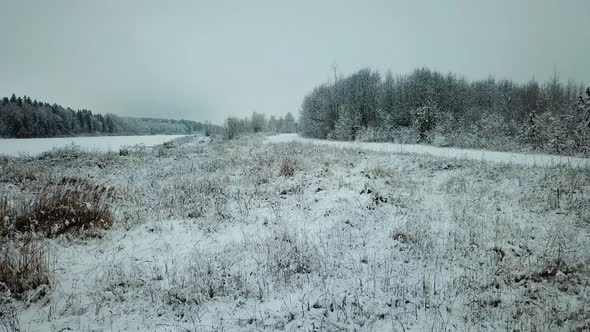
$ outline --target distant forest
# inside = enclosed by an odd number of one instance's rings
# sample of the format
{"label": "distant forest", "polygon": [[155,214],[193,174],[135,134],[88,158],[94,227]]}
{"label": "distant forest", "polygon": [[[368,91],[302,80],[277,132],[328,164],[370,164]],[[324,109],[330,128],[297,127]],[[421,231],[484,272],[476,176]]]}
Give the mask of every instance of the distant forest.
{"label": "distant forest", "polygon": [[406,143],[427,143],[442,146],[452,146],[504,150],[539,151],[561,154],[590,154],[590,89],[586,89],[581,83],[569,82],[563,85],[556,71],[550,80],[541,84],[534,80],[523,84],[507,80],[496,80],[492,78],[476,81],[469,81],[454,74],[445,74],[425,68],[419,68],[409,74],[395,76],[389,72],[383,78],[380,73],[369,69],[363,69],[347,77],[339,77],[336,73],[332,80],[318,86],[304,98],[299,119],[299,130],[303,136],[343,140],[382,141],[394,141]]}
{"label": "distant forest", "polygon": [[58,137],[84,135],[141,135],[164,134],[190,134],[198,132],[207,132],[214,126],[216,131],[222,129],[219,127],[188,120],[178,120],[122,117],[111,114],[99,114],[86,110],[74,110],[55,104],[40,102],[29,97],[17,97],[13,94],[10,98],[4,97],[0,103],[0,137],[11,138]]}
{"label": "distant forest", "polygon": [[267,119],[266,115],[261,113],[253,112],[250,117],[239,118],[237,117],[229,117],[225,120],[224,127],[224,135],[228,140],[248,133],[268,132],[277,133],[293,133],[297,132],[297,125],[295,117],[289,112],[284,116],[278,117],[272,115]]}

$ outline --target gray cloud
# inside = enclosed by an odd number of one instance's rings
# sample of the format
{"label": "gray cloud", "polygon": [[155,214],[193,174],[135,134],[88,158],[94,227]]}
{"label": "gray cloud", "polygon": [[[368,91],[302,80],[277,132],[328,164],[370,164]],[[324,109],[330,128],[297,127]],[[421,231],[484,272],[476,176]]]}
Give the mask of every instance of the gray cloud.
{"label": "gray cloud", "polygon": [[550,76],[555,65],[563,78],[590,82],[590,46],[588,42],[590,27],[590,2],[585,0],[543,1],[534,0],[512,1],[223,1],[12,1],[8,0],[0,12],[0,94],[14,93],[73,107],[134,116],[154,116],[208,120],[219,123],[228,115],[245,115],[254,110],[277,115],[298,111],[303,96],[315,85],[329,77],[331,65],[335,63],[344,75],[368,65],[375,69],[404,73],[420,66],[427,66],[444,72],[453,71],[473,80],[489,76],[525,81],[533,77],[543,80]]}

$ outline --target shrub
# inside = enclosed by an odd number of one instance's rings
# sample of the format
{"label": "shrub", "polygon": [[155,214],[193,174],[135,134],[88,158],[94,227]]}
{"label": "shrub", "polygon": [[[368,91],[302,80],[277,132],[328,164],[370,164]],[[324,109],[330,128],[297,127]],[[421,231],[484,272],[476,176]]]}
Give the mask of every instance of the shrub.
{"label": "shrub", "polygon": [[365,128],[361,128],[357,134],[356,140],[362,142],[390,142],[395,141],[394,130],[391,128],[369,127]]}
{"label": "shrub", "polygon": [[80,146],[73,144],[57,148],[52,148],[54,149],[42,153],[36,158],[40,160],[51,159],[76,159],[82,156],[87,153]]}
{"label": "shrub", "polygon": [[58,183],[45,186],[31,204],[11,208],[5,201],[0,209],[2,214],[4,231],[12,229],[24,233],[40,233],[47,237],[54,237],[75,230],[85,230],[95,228],[109,228],[112,224],[112,217],[108,203],[114,192],[114,188],[104,185],[96,185],[88,181],[75,178],[64,178]]}

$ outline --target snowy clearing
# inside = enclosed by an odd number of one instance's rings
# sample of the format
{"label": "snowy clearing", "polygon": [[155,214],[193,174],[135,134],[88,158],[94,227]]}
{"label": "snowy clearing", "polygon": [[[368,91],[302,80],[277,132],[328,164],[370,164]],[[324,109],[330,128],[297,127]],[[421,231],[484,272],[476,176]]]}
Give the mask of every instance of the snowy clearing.
{"label": "snowy clearing", "polygon": [[398,153],[402,154],[407,153],[437,156],[451,158],[515,164],[534,166],[552,166],[563,165],[586,168],[590,167],[590,159],[565,156],[542,154],[533,154],[506,152],[445,147],[438,147],[430,145],[387,143],[355,142],[335,141],[305,138],[301,137],[297,134],[281,134],[267,137],[267,143],[278,143],[293,142],[328,145],[341,148],[350,148],[383,152]]}
{"label": "snowy clearing", "polygon": [[183,136],[185,135],[147,135],[143,136],[108,136],[86,137],[43,138],[23,139],[0,139],[0,155],[18,156],[21,155],[35,155],[58,148],[75,146],[93,152],[99,152],[116,151],[125,146],[132,146],[140,144],[147,146],[154,146]]}
{"label": "snowy clearing", "polygon": [[114,186],[116,193],[112,205],[115,221],[111,229],[84,237],[69,235],[40,240],[50,254],[51,287],[30,291],[24,299],[0,298],[0,308],[6,317],[0,324],[18,326],[27,331],[94,331],[98,330],[197,331],[407,331],[508,330],[565,331],[590,329],[590,238],[587,231],[590,224],[590,173],[574,167],[537,167],[444,158],[415,154],[395,154],[328,145],[299,143],[269,144],[263,136],[250,136],[226,142],[210,142],[199,137],[184,137],[161,149],[132,149],[126,157],[115,153],[52,154],[36,159],[0,158],[0,188],[10,202],[24,202],[48,183],[58,183],[61,178],[78,177]]}

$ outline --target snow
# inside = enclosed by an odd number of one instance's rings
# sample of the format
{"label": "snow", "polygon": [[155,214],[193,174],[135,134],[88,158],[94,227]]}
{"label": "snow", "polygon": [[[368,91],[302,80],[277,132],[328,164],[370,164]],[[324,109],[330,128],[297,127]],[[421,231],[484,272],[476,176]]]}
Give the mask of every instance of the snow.
{"label": "snow", "polygon": [[439,147],[428,145],[391,143],[353,142],[336,141],[304,138],[296,134],[281,134],[267,137],[266,142],[271,143],[281,143],[294,142],[327,145],[342,148],[350,148],[380,152],[397,153],[402,154],[407,153],[459,159],[515,164],[522,165],[551,167],[552,166],[563,165],[586,168],[590,165],[590,159],[574,157],[543,154],[530,154],[509,152],[443,147]]}
{"label": "snow", "polygon": [[133,146],[138,144],[142,144],[148,146],[158,145],[171,140],[185,136],[183,135],[146,135],[142,136],[108,136],[86,137],[45,138],[19,139],[0,139],[0,155],[18,156],[21,155],[36,155],[57,148],[61,148],[71,146],[75,146],[90,151],[97,152],[116,151],[125,146]]}
{"label": "snow", "polygon": [[[289,134],[266,138],[251,136],[223,143],[199,137],[184,137],[165,150],[137,149],[126,155],[79,154],[76,158],[27,160],[9,159],[4,167],[8,180],[33,171],[39,183],[0,182],[0,189],[12,187],[9,198],[16,200],[55,176],[83,176],[113,185],[119,194],[113,205],[117,223],[100,238],[45,240],[52,251],[53,282],[50,291],[39,300],[15,302],[21,327],[31,331],[60,330],[238,331],[317,330],[337,331],[512,330],[583,330],[590,318],[590,283],[582,263],[590,261],[590,238],[584,220],[590,220],[587,194],[590,190],[590,177],[585,171],[571,167],[534,167],[513,158],[510,163],[481,163],[479,158],[443,157],[418,153],[400,153],[381,143],[372,145],[306,140]],[[282,163],[291,163],[295,170],[293,176],[280,176]],[[557,258],[562,263],[554,277],[545,271]],[[555,188],[562,188],[563,196],[556,196]]]}

